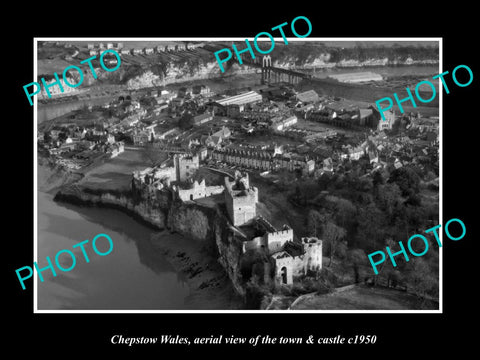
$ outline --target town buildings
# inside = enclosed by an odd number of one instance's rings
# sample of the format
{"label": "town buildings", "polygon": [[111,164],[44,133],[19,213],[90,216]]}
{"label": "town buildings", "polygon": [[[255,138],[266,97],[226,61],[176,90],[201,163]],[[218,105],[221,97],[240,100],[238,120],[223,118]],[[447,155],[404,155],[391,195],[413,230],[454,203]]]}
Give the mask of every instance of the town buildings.
{"label": "town buildings", "polygon": [[[103,116],[104,129],[91,129],[92,135],[106,137],[81,139],[81,135],[70,134],[65,138],[61,132],[51,131],[50,153],[64,160],[73,152],[77,152],[72,158],[85,158],[89,155],[84,149],[99,151],[123,161],[124,143],[115,141],[114,135],[128,142],[127,151],[143,151],[140,147],[152,143],[152,148],[169,153],[172,157],[171,162],[135,173],[133,183],[151,189],[152,194],[161,191],[171,191],[171,198],[191,204],[205,198],[204,203],[220,202],[230,225],[241,230],[258,221],[258,190],[250,184],[248,174],[235,176],[233,181],[227,177],[222,185],[212,185],[197,177],[202,161],[209,162],[204,166],[227,172],[237,169],[250,171],[250,179],[260,173],[266,184],[278,184],[278,189],[290,189],[303,180],[300,175],[319,177],[326,173],[338,173],[340,179],[345,174],[367,178],[377,167],[398,168],[414,163],[422,165],[438,143],[438,120],[413,117],[402,119],[407,125],[408,135],[396,136],[392,130],[397,115],[392,111],[385,113],[386,121],[382,120],[376,107],[351,101],[352,106],[345,106],[340,99],[318,94],[312,90],[298,92],[266,86],[261,91],[257,88],[232,96],[214,95],[208,86],[202,84],[193,86],[179,85],[180,89],[168,92],[157,84],[142,91],[128,91],[134,100],[127,100],[127,92],[122,93],[119,104],[112,104],[90,114],[92,119]],[[293,230],[287,227],[280,230],[269,228],[263,233],[247,236],[243,241],[243,253],[264,251],[273,267],[273,278],[280,284],[292,284],[294,277],[317,271],[322,267],[322,245],[320,240],[313,238],[295,239]],[[168,44],[163,46],[120,50],[122,55],[142,55],[132,61],[140,63],[147,55],[151,62],[159,52],[181,51],[178,45]],[[178,125],[183,114],[195,114],[193,128]],[[372,81],[364,74],[340,81]],[[106,43],[98,49],[115,48],[115,43]],[[43,143],[49,134],[42,134],[37,140]],[[273,142],[286,144],[281,151]],[[182,151],[194,153],[183,155],[171,155]],[[97,51],[96,47],[89,47],[89,51]]]}
{"label": "town buildings", "polygon": [[313,90],[307,90],[309,91],[302,92],[295,95],[295,99],[299,102],[305,105],[310,104],[317,103],[320,99],[317,93]]}
{"label": "town buildings", "polygon": [[194,121],[194,125],[198,126],[206,123],[212,120],[213,120],[213,114],[209,113],[210,112],[205,112],[205,113],[198,115],[194,116],[193,121]]}
{"label": "town buildings", "polygon": [[282,131],[289,127],[297,123],[298,119],[295,115],[286,118],[280,117],[282,116],[272,118],[271,120],[272,124],[271,126],[273,130],[278,131]]}
{"label": "town buildings", "polygon": [[313,173],[315,169],[315,160],[309,159],[307,155],[291,154],[282,154],[277,146],[266,150],[251,148],[244,148],[233,146],[228,146],[220,149],[215,149],[211,151],[211,156],[214,160],[250,169],[255,169],[261,171],[267,171],[283,169],[292,172],[298,170],[306,176]]}
{"label": "town buildings", "polygon": [[245,110],[246,106],[262,101],[262,95],[254,91],[249,91],[242,94],[231,96],[220,99],[215,100],[213,104],[213,110],[214,114],[227,115],[227,116],[236,117]]}

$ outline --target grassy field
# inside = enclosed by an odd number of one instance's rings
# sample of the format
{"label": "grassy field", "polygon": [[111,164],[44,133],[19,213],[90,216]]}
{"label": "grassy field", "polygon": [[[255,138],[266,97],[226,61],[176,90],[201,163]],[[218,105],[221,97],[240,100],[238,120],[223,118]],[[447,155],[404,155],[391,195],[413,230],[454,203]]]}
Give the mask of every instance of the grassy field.
{"label": "grassy field", "polygon": [[81,186],[93,189],[112,190],[124,190],[129,189],[133,171],[145,169],[151,165],[146,160],[142,158],[142,151],[124,150],[126,151],[122,153],[115,158],[108,160],[83,174],[86,176],[78,183]]}
{"label": "grassy field", "polygon": [[297,123],[293,125],[293,128],[299,129],[316,132],[324,132],[329,130],[333,130],[340,134],[351,135],[358,135],[361,133],[358,131],[352,130],[334,126],[334,125],[323,123],[312,121],[307,121],[302,119],[298,119]]}
{"label": "grassy field", "polygon": [[[421,300],[414,296],[401,291],[390,289],[377,287],[376,288],[359,285],[350,289],[332,294],[308,296],[296,303],[292,310],[388,310],[418,310],[423,309]],[[426,303],[424,308],[435,309],[437,305],[433,303]]]}
{"label": "grassy field", "polygon": [[270,133],[264,134],[253,133],[255,134],[243,137],[238,135],[238,143],[247,144],[255,146],[270,145],[275,143],[279,146],[281,145],[295,147],[299,145],[304,144],[304,141],[296,139],[286,138],[288,137],[272,134]]}
{"label": "grassy field", "polygon": [[[287,199],[288,195],[288,191],[282,191],[276,186],[263,179],[257,174],[250,172],[250,183],[259,189],[259,201],[262,203],[257,205],[257,211],[277,228],[279,229],[285,224],[287,224],[293,228],[296,237],[305,236],[305,221],[306,213],[299,209],[293,207]],[[294,175],[290,173],[289,175],[293,180]]]}

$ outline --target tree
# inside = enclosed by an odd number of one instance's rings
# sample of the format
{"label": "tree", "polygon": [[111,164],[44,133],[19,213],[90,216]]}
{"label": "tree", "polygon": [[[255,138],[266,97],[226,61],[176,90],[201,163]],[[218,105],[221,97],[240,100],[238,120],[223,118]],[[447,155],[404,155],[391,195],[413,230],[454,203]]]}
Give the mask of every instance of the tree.
{"label": "tree", "polygon": [[301,196],[302,195],[301,192],[299,185],[297,184],[295,188],[294,199],[297,204],[300,204]]}
{"label": "tree", "polygon": [[58,135],[58,140],[62,141],[62,142],[66,140],[67,138],[67,134],[63,131],[61,131]]}
{"label": "tree", "polygon": [[318,231],[321,227],[321,225],[324,219],[324,215],[319,212],[319,211],[311,209],[312,210],[309,210],[307,221],[308,231],[311,236],[318,237]]}
{"label": "tree", "polygon": [[396,207],[401,201],[401,191],[399,187],[396,183],[387,183],[389,184],[379,185],[376,189],[376,197],[379,208],[385,212],[390,220],[391,220],[393,214]]}
{"label": "tree", "polygon": [[415,258],[409,266],[410,270],[407,276],[408,281],[414,292],[418,295],[423,297],[427,295],[427,293],[435,293],[438,288],[438,280],[436,277],[432,276],[432,272],[429,265],[427,261],[422,258]]}
{"label": "tree", "polygon": [[51,140],[51,135],[50,131],[45,131],[44,134],[44,141],[45,143],[49,143]]}
{"label": "tree", "polygon": [[421,205],[421,197],[417,194],[410,194],[407,199],[405,203],[405,205],[417,207]]}
{"label": "tree", "polygon": [[347,259],[349,264],[351,264],[354,274],[354,279],[355,283],[359,283],[360,281],[360,267],[366,265],[367,261],[367,256],[363,250],[361,249],[352,249],[347,251]]}
{"label": "tree", "polygon": [[380,170],[378,170],[374,172],[373,177],[373,183],[374,187],[376,187],[385,183],[385,178],[383,174]]}
{"label": "tree", "polygon": [[382,232],[381,230],[383,226],[385,217],[384,213],[378,209],[374,202],[365,206],[359,207],[358,218],[357,239],[359,247],[365,250],[373,249],[373,251],[379,250],[377,248],[378,240],[382,238]]}
{"label": "tree", "polygon": [[[356,207],[350,200],[343,198],[339,197],[335,197],[333,203],[333,209],[335,216],[335,222],[345,229],[349,231],[353,230],[355,223],[356,215],[357,211]],[[328,197],[326,198],[332,199],[332,197]]]}
{"label": "tree", "polygon": [[336,251],[340,244],[341,240],[343,240],[346,235],[346,231],[343,227],[338,226],[330,220],[327,220],[323,227],[323,238],[326,243],[329,247],[330,252],[329,263],[327,266],[330,267],[333,257]]}
{"label": "tree", "polygon": [[388,267],[384,273],[387,279],[387,286],[395,288],[396,287],[402,282],[402,275],[400,271],[392,267]]}
{"label": "tree", "polygon": [[400,167],[402,168],[396,169],[392,172],[388,181],[390,183],[396,183],[399,187],[402,192],[402,195],[405,197],[418,193],[419,189],[420,179],[419,175],[415,171],[415,170],[410,167]]}
{"label": "tree", "polygon": [[194,124],[194,120],[193,115],[187,112],[185,112],[180,119],[178,124],[180,128],[186,130],[192,128]]}

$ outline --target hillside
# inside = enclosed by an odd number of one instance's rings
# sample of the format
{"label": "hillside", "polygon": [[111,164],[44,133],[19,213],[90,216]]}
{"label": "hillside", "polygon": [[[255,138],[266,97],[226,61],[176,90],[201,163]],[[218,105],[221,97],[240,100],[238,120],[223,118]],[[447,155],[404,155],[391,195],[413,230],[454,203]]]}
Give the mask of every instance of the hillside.
{"label": "hillside", "polygon": [[293,310],[424,310],[428,309],[431,310],[438,309],[438,303],[423,300],[410,294],[397,290],[379,287],[369,287],[361,285],[348,287],[344,290],[322,295],[312,294],[298,298],[289,308]]}
{"label": "hillside", "polygon": [[[216,50],[232,46],[229,42],[209,42],[202,48],[184,51],[178,51],[148,55],[122,55],[122,66],[114,72],[99,71],[99,79],[95,81],[87,77],[84,85],[116,84],[123,85],[130,89],[135,89],[179,82],[221,77],[236,74],[252,72],[255,70],[245,65],[240,65],[232,60],[225,64],[226,72],[222,73],[213,54]],[[438,47],[433,46],[429,43],[422,46],[411,44],[394,45],[388,46],[381,43],[361,43],[346,47],[340,47],[320,42],[290,42],[288,46],[277,42],[271,54],[274,66],[288,68],[292,67],[301,69],[318,68],[339,68],[352,67],[433,64],[438,63],[439,56]],[[47,76],[55,71],[59,74],[68,64],[79,65],[79,61],[89,57],[85,44],[80,45],[73,42],[77,46],[65,48],[59,45],[47,44],[39,44],[38,57],[38,74]],[[79,55],[72,59],[67,56],[79,50]],[[237,42],[240,49],[245,47],[244,43]],[[94,67],[100,66],[94,61]],[[266,47],[266,43],[260,45]]]}

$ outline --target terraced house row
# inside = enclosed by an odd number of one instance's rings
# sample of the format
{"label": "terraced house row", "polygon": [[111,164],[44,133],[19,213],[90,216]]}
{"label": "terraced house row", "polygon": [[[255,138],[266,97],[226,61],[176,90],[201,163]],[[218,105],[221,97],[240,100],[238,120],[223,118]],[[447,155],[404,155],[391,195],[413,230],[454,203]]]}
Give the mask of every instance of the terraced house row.
{"label": "terraced house row", "polygon": [[227,148],[212,150],[211,155],[212,159],[222,162],[225,162],[231,165],[235,165],[251,169],[255,169],[265,171],[277,170],[284,169],[292,172],[298,170],[302,171],[302,175],[307,176],[313,174],[315,167],[315,161],[303,155],[292,154],[288,156],[284,154],[280,154],[273,151],[252,149],[242,149],[234,147],[225,147]]}

